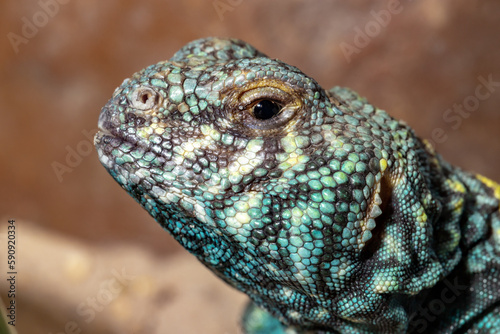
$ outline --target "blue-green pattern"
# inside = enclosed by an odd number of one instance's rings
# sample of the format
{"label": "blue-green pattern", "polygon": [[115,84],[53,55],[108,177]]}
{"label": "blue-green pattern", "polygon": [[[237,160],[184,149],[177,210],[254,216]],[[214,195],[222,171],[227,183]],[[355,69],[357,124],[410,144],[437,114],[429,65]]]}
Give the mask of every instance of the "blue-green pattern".
{"label": "blue-green pattern", "polygon": [[227,283],[249,295],[253,302],[245,313],[243,325],[247,333],[494,333],[500,331],[500,186],[487,178],[462,171],[444,161],[427,142],[418,138],[411,129],[348,89],[336,87],[328,91],[298,69],[263,54],[244,42],[233,39],[206,38],[189,43],[168,60],[148,67],[125,80],[102,110],[95,142],[101,162],[117,182],[151,214],[178,242]]}

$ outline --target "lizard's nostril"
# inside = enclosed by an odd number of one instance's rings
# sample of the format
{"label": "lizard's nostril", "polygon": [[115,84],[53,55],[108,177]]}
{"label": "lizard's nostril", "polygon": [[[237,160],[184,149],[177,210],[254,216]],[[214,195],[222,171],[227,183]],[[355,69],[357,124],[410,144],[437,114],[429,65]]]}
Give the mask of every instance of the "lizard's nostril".
{"label": "lizard's nostril", "polygon": [[132,107],[139,110],[149,110],[155,107],[159,102],[159,96],[157,92],[152,89],[148,87],[137,87],[131,94],[129,98],[129,102]]}
{"label": "lizard's nostril", "polygon": [[146,104],[146,103],[151,97],[152,96],[148,93],[144,93],[141,97],[141,99],[142,103]]}

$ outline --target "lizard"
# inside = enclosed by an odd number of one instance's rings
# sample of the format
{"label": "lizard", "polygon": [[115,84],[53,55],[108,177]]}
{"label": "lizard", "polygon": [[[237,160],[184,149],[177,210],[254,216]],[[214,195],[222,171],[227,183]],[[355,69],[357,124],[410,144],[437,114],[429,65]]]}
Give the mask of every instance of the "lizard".
{"label": "lizard", "polygon": [[486,177],[465,171],[446,162],[428,141],[420,139],[409,126],[372,105],[350,89],[338,87],[327,90],[297,68],[267,56],[242,40],[212,37],[189,42],[170,58],[139,71],[120,85],[100,113],[95,143],[100,161],[115,180],[178,242],[225,282],[248,295],[251,301],[243,316],[242,327],[246,333],[496,333],[500,331],[500,186]]}

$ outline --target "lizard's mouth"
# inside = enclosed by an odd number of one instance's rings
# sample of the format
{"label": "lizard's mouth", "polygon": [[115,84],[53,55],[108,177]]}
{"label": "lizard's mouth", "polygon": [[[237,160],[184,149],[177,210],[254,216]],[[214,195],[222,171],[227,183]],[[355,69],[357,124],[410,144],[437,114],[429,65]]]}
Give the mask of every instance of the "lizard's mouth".
{"label": "lizard's mouth", "polygon": [[113,157],[111,153],[114,147],[117,147],[123,143],[123,140],[118,137],[114,136],[106,131],[98,131],[94,138],[94,145],[97,150],[99,160],[108,171],[115,169],[116,165],[116,161]]}
{"label": "lizard's mouth", "polygon": [[117,120],[114,120],[113,111],[110,107],[111,101],[109,101],[101,110],[98,121],[98,128],[99,130],[96,134],[94,138],[94,143],[97,147],[101,147],[106,146],[112,142],[110,141],[122,141],[121,137],[116,130],[117,126],[116,127]]}
{"label": "lizard's mouth", "polygon": [[112,97],[101,110],[98,121],[98,129],[99,129],[94,138],[94,144],[98,150],[101,149],[105,154],[110,155],[112,150],[117,148],[119,149],[126,145],[126,149],[133,149],[139,147],[143,150],[148,151],[150,150],[148,143],[144,141],[139,137],[123,128],[124,122],[122,117],[128,117],[129,114],[133,114],[133,112],[127,111],[120,111],[120,100],[116,97]]}
{"label": "lizard's mouth", "polygon": [[98,128],[99,130],[95,138],[111,137],[122,138],[122,137],[118,131],[120,125],[119,114],[116,110],[115,102],[116,103],[115,99],[111,99],[101,110],[98,121]]}
{"label": "lizard's mouth", "polygon": [[[117,157],[113,155],[113,150],[136,149],[139,145],[139,143],[135,136],[127,135],[119,131],[119,126],[120,122],[118,118],[118,113],[116,112],[115,99],[111,99],[101,110],[98,122],[98,128],[99,130],[94,137],[94,146],[96,147],[99,159],[104,166],[110,171],[116,168],[117,164]],[[143,150],[148,150],[145,146]]]}
{"label": "lizard's mouth", "polygon": [[[160,169],[171,176],[175,174],[167,172],[176,167],[174,162],[165,158],[162,154],[154,153],[147,144],[134,137],[121,133],[111,120],[112,111],[105,107],[101,111],[98,125],[99,129],[94,138],[94,143],[100,160],[103,165],[122,186],[129,191],[143,194],[145,201],[140,201],[141,205],[146,205],[151,201],[162,204],[174,205],[182,208],[177,214],[182,213],[185,217],[194,218],[209,226],[215,226],[214,220],[206,215],[205,210],[206,205],[184,193],[174,182],[181,183],[185,189],[190,191],[196,188],[192,181],[198,178],[187,172],[172,179],[168,178],[156,184],[153,179],[148,178],[150,171],[140,163],[128,160],[116,154],[114,150],[140,155],[153,154],[156,158]],[[161,225],[166,224],[160,219]]]}

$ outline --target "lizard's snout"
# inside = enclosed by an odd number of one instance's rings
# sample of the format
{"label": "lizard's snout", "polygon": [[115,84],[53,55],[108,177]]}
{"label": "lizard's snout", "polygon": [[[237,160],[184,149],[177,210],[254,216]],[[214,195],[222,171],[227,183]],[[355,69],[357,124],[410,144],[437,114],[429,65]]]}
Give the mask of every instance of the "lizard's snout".
{"label": "lizard's snout", "polygon": [[119,126],[118,114],[114,111],[113,102],[111,99],[101,110],[98,121],[98,126],[99,130],[103,132],[110,133]]}

